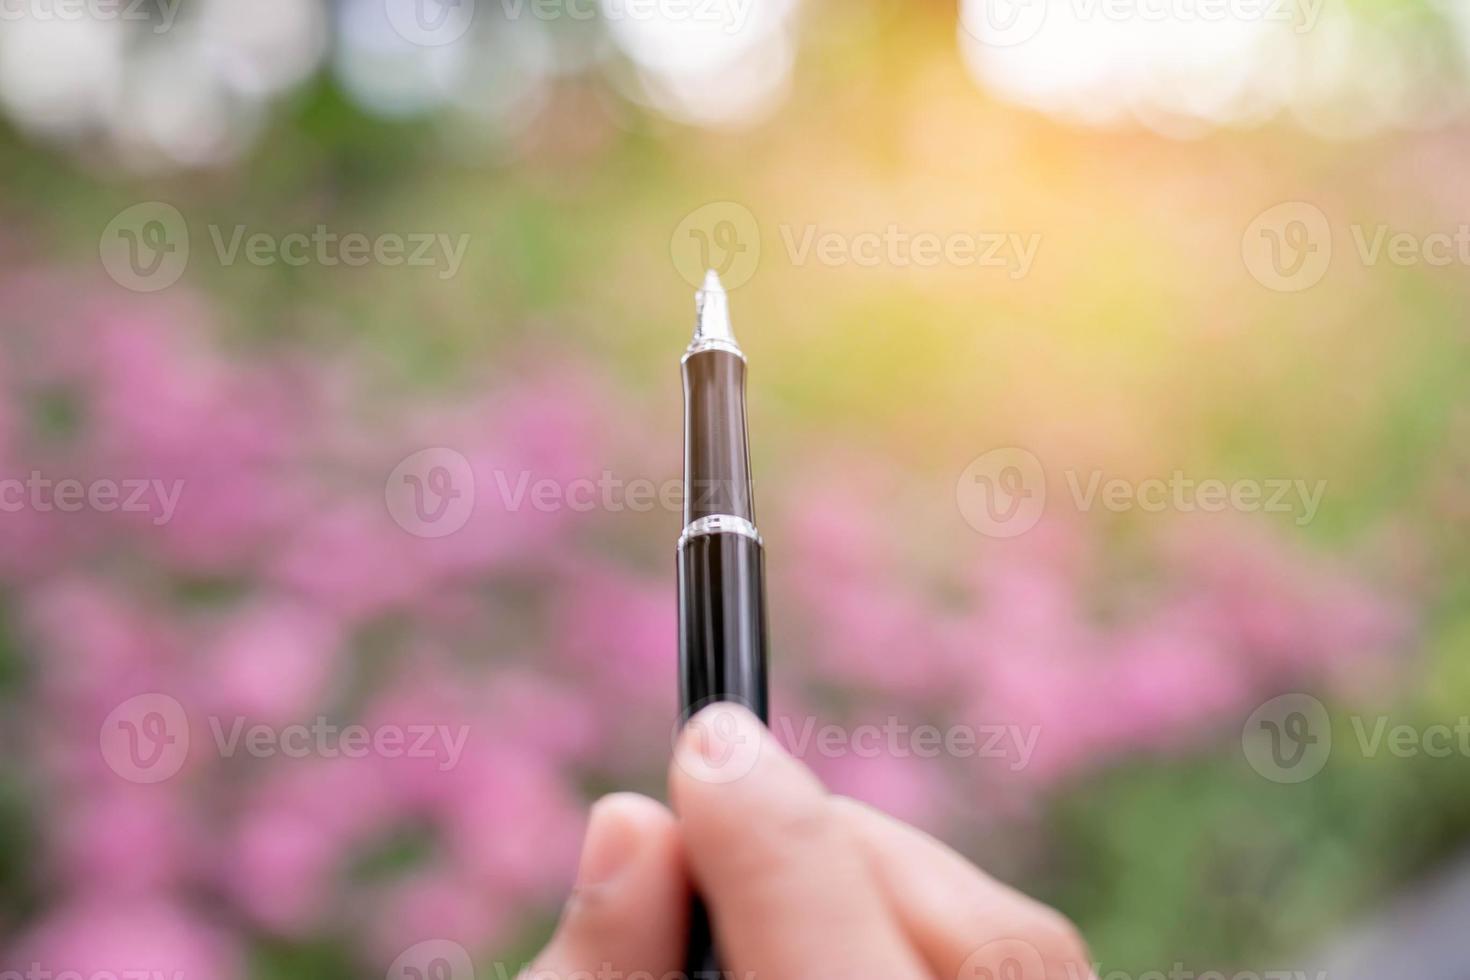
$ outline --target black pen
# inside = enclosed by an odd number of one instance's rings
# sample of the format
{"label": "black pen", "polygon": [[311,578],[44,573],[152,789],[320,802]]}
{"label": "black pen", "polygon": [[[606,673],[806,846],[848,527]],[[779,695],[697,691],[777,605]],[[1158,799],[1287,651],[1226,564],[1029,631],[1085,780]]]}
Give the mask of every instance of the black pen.
{"label": "black pen", "polygon": [[[684,525],[677,549],[678,578],[681,724],[709,703],[722,700],[740,703],[764,721],[768,721],[766,635],[763,545],[755,524],[745,405],[746,360],[731,330],[727,297],[716,273],[711,269],[696,297],[697,315],[693,338],[681,361],[685,402]],[[688,980],[718,980],[721,970],[704,901],[697,894],[692,903],[685,975]]]}

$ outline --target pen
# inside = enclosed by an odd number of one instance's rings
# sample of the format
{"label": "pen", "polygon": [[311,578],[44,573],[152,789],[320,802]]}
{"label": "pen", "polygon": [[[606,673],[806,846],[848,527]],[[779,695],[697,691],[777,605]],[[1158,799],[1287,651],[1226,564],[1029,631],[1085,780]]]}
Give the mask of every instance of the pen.
{"label": "pen", "polygon": [[[742,704],[765,722],[768,712],[763,543],[755,525],[745,409],[746,358],[735,339],[730,322],[727,297],[716,273],[710,270],[696,296],[697,315],[693,337],[681,361],[685,404],[684,523],[677,550],[679,615],[680,724],[711,702],[726,700]],[[688,980],[716,980],[721,972],[708,913],[698,895],[692,901],[685,975]]]}

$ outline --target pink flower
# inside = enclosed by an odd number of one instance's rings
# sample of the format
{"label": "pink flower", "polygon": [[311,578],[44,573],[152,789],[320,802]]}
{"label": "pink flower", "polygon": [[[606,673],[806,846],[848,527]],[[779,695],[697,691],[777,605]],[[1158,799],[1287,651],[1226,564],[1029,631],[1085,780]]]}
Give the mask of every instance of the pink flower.
{"label": "pink flower", "polygon": [[416,540],[392,521],[380,497],[374,501],[354,500],[323,507],[319,513],[305,522],[296,535],[273,560],[269,578],[284,588],[298,591],[305,601],[352,622],[408,605],[428,587],[431,576],[414,544]]}
{"label": "pink flower", "polygon": [[240,715],[255,721],[278,724],[300,718],[319,705],[337,663],[343,638],[340,628],[333,619],[307,605],[295,601],[269,600],[258,602],[232,614],[222,625],[205,654],[203,690],[211,695],[213,711],[221,715]]}
{"label": "pink flower", "polygon": [[905,746],[902,754],[894,754],[886,751],[875,755],[862,755],[849,751],[830,758],[808,759],[817,769],[831,791],[865,802],[921,829],[938,831],[949,816],[948,793],[942,759],[919,758],[908,753],[907,743],[899,742]]}
{"label": "pink flower", "polygon": [[484,716],[493,728],[521,741],[538,755],[556,763],[584,762],[597,749],[599,738],[605,735],[609,712],[596,711],[596,693],[579,690],[567,683],[520,668],[506,668],[495,672],[488,680],[483,698]]}
{"label": "pink flower", "polygon": [[1199,624],[1162,617],[1118,637],[1105,665],[1097,666],[1098,713],[1105,738],[1118,750],[1168,748],[1203,733],[1214,733],[1250,701],[1254,690],[1247,667],[1231,656],[1219,637],[1199,628]]}
{"label": "pink flower", "polygon": [[173,687],[184,642],[175,624],[130,599],[110,583],[87,577],[62,577],[44,585],[31,595],[26,612],[27,624],[34,643],[45,654],[37,657],[45,699],[64,714],[69,726],[88,739],[96,740],[97,727],[112,709],[132,695]]}
{"label": "pink flower", "polygon": [[417,742],[428,732],[428,742],[414,746],[406,741],[404,751],[392,758],[376,757],[371,761],[395,803],[408,812],[423,813],[452,808],[467,786],[467,773],[496,756],[496,733],[490,730],[476,701],[482,689],[468,681],[463,674],[425,652],[405,658],[404,666],[363,713],[362,722],[372,730],[394,729]]}
{"label": "pink flower", "polygon": [[197,870],[203,842],[196,815],[181,795],[166,792],[165,787],[140,787],[109,779],[103,792],[70,796],[56,809],[54,822],[57,874],[74,892],[124,904],[178,886]]}
{"label": "pink flower", "polygon": [[320,928],[328,908],[347,843],[304,811],[270,807],[248,813],[236,830],[225,857],[224,882],[244,911],[262,926],[283,936],[307,936]]}
{"label": "pink flower", "polygon": [[344,848],[354,847],[388,830],[393,823],[407,815],[408,808],[385,777],[380,759],[337,756],[284,760],[272,767],[263,782],[253,789],[244,806],[245,812],[283,813],[296,815]]}
{"label": "pink flower", "polygon": [[239,951],[218,927],[177,904],[165,901],[119,902],[92,899],[65,904],[46,915],[6,956],[14,970],[26,971],[35,965],[55,976],[70,972],[84,976],[111,975],[115,976],[140,975],[176,977],[185,980],[231,980],[245,975]]}
{"label": "pink flower", "polygon": [[496,889],[534,901],[557,899],[571,882],[585,821],[582,805],[574,793],[545,762],[518,746],[506,745],[491,758],[481,759],[466,776],[462,790],[440,815],[450,856],[470,873]]}
{"label": "pink flower", "polygon": [[455,942],[471,951],[483,950],[509,939],[511,928],[516,925],[511,906],[498,896],[494,888],[471,880],[457,869],[435,864],[418,870],[381,888],[369,902],[370,911],[364,930],[377,965],[385,969],[406,950],[420,943],[435,940]]}
{"label": "pink flower", "polygon": [[663,717],[673,719],[673,685],[650,685],[649,678],[673,678],[676,667],[676,617],[672,582],[650,583],[610,567],[587,564],[574,568],[559,585],[555,615],[557,635],[554,647],[572,666],[587,673],[602,690],[642,706],[657,706],[664,711]]}

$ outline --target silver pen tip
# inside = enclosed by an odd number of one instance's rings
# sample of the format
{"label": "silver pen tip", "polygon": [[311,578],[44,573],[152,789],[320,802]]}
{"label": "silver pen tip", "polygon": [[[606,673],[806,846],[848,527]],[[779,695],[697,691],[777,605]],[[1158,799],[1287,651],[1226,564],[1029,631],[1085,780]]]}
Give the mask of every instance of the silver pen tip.
{"label": "silver pen tip", "polygon": [[702,287],[696,292],[696,323],[690,349],[723,346],[738,348],[730,322],[727,295],[716,272],[712,269],[707,271]]}

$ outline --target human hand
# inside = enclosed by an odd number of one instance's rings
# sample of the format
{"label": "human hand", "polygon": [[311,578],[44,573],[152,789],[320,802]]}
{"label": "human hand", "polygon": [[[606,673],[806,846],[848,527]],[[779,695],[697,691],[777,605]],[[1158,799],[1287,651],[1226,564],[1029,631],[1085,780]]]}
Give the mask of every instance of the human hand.
{"label": "human hand", "polygon": [[680,736],[669,778],[674,815],[653,800],[625,793],[607,797],[594,806],[575,888],[556,934],[528,972],[529,980],[627,980],[636,975],[663,978],[682,970],[690,881],[706,896],[727,974],[745,980],[829,977],[851,980],[1087,980],[1092,974],[1085,947],[1073,926],[1059,914],[985,875],[935,839],[854,801],[829,795],[806,767],[786,753],[753,715],[738,706],[719,704],[696,715]]}

